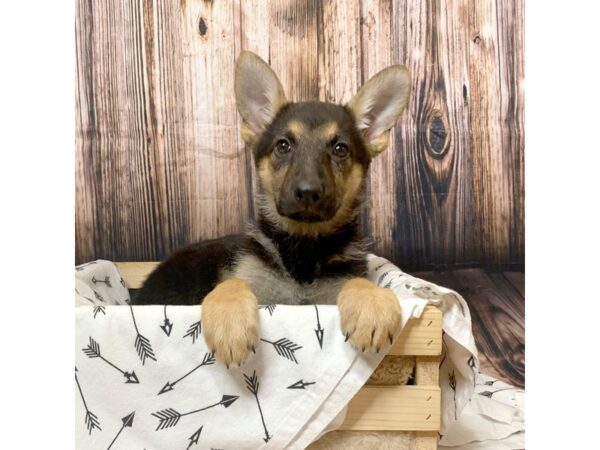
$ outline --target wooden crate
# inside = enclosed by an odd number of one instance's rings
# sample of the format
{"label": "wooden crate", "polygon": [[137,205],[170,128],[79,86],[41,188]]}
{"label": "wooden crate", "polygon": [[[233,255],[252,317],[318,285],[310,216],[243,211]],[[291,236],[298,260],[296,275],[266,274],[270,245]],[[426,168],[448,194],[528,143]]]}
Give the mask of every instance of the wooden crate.
{"label": "wooden crate", "polygon": [[[346,418],[340,430],[371,431],[414,431],[416,435],[416,450],[431,450],[437,448],[438,432],[440,428],[441,404],[439,382],[439,361],[442,345],[442,314],[436,307],[428,306],[420,318],[409,321],[388,354],[395,355],[415,356],[415,385],[405,386],[375,386],[365,385],[349,403]],[[145,278],[159,263],[153,262],[122,262],[115,264],[129,287],[133,289],[140,288]]]}

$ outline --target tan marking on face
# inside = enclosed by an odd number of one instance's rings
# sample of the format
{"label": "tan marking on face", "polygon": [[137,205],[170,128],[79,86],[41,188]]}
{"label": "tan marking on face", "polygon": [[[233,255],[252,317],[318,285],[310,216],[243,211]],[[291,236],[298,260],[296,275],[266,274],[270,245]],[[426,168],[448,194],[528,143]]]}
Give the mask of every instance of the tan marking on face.
{"label": "tan marking on face", "polygon": [[346,174],[337,173],[336,182],[337,198],[341,198],[340,205],[334,217],[327,221],[311,223],[299,222],[280,215],[277,211],[274,192],[279,192],[278,187],[283,179],[284,170],[279,170],[278,179],[274,179],[271,165],[268,158],[264,158],[259,165],[258,173],[263,187],[263,194],[257,197],[259,207],[265,216],[280,229],[293,234],[312,236],[329,234],[352,219],[357,212],[354,208],[354,204],[361,187],[364,176],[363,166],[358,163],[352,164]]}
{"label": "tan marking on face", "polygon": [[201,312],[202,332],[208,348],[215,352],[215,357],[228,366],[232,364],[240,365],[251,355],[252,349],[258,343],[259,335],[259,326],[256,297],[246,282],[240,279],[233,278],[224,281],[217,285],[203,300]]}
{"label": "tan marking on face", "polygon": [[302,122],[298,120],[292,120],[288,122],[287,126],[288,130],[292,132],[292,134],[296,137],[300,137],[308,132],[308,128],[305,123]]}
{"label": "tan marking on face", "polygon": [[322,141],[328,143],[337,135],[339,130],[337,122],[331,121],[318,126],[315,130],[315,134],[317,134]]}

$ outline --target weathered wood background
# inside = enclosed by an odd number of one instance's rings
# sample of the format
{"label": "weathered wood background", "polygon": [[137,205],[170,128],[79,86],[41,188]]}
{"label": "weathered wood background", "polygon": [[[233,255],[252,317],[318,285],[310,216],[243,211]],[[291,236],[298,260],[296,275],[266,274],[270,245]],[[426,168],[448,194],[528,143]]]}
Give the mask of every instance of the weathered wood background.
{"label": "weathered wood background", "polygon": [[413,75],[412,99],[395,132],[392,145],[372,166],[369,190],[370,206],[364,215],[364,227],[375,242],[376,251],[408,269],[475,266],[522,267],[524,258],[523,11],[523,0],[404,1],[186,0],[110,0],[95,2],[78,0],[76,23],[76,262],[102,258],[114,260],[161,260],[172,250],[195,241],[239,231],[254,214],[252,196],[254,189],[252,160],[242,145],[233,94],[233,71],[236,55],[243,49],[253,50],[267,60],[279,75],[290,100],[315,99],[346,102],[366,79],[391,63],[404,63]]}

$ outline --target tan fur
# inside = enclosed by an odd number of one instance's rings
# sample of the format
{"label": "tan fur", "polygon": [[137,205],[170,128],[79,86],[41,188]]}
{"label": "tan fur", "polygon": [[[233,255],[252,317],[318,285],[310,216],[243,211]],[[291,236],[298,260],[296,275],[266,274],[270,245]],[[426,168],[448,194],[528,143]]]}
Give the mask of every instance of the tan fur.
{"label": "tan fur", "polygon": [[320,139],[324,142],[328,142],[332,140],[336,136],[338,132],[338,124],[334,121],[328,122],[321,125],[315,129],[315,133],[317,133],[320,135]]}
{"label": "tan fur", "polygon": [[339,207],[333,218],[327,221],[310,223],[296,221],[278,214],[274,192],[278,192],[283,180],[283,174],[274,172],[269,158],[265,158],[259,163],[258,174],[263,191],[262,195],[257,196],[259,207],[264,214],[269,219],[281,229],[292,234],[308,236],[326,235],[330,234],[342,225],[348,222],[357,212],[354,205],[362,184],[364,176],[364,171],[361,165],[357,163],[352,165],[343,179],[336,177],[336,187],[338,194],[342,199]]}
{"label": "tan fur", "polygon": [[391,338],[396,332],[400,324],[401,312],[398,301],[394,293],[389,289],[379,287],[365,278],[354,278],[344,284],[337,298],[337,303],[340,313],[342,332],[348,335],[353,346],[362,351],[379,351],[385,346],[391,344]]}
{"label": "tan fur", "polygon": [[292,134],[296,137],[303,136],[308,131],[308,127],[301,121],[297,120],[291,120],[287,125],[288,130],[292,132]]}
{"label": "tan fur", "polygon": [[201,312],[202,330],[207,345],[215,354],[216,359],[229,366],[233,364],[241,365],[250,355],[259,338],[259,323],[256,297],[246,282],[240,279],[232,278],[217,285],[204,299]]}

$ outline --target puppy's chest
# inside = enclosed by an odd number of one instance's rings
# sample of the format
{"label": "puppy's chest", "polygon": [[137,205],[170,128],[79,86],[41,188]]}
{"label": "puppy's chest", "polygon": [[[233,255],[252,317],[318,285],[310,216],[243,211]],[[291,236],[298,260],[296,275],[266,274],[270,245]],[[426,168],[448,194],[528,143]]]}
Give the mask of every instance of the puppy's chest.
{"label": "puppy's chest", "polygon": [[339,291],[344,283],[355,276],[351,274],[341,274],[333,276],[315,278],[312,282],[299,282],[286,273],[272,267],[253,255],[243,255],[237,261],[230,272],[226,273],[226,278],[239,278],[248,283],[258,300],[259,304],[277,303],[282,304],[335,304]]}

